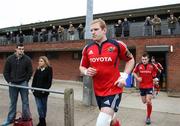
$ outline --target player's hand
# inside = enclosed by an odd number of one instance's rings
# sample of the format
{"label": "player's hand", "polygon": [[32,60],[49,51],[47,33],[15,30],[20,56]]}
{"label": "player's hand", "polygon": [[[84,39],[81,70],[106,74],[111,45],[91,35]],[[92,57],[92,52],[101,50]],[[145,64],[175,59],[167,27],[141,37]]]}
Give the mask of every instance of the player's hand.
{"label": "player's hand", "polygon": [[119,76],[118,80],[113,84],[116,85],[119,87],[124,87],[126,84],[126,80],[120,77]]}
{"label": "player's hand", "polygon": [[96,75],[97,71],[95,68],[90,67],[86,70],[85,75],[89,76],[93,77],[92,76]]}
{"label": "player's hand", "polygon": [[142,80],[141,76],[140,78],[139,76],[137,79],[138,82],[141,82]]}
{"label": "player's hand", "polygon": [[154,77],[153,82],[155,85],[159,85],[159,79],[157,78],[155,78]]}
{"label": "player's hand", "polygon": [[121,73],[121,75],[118,79],[114,84],[118,86],[119,87],[124,87],[126,84],[126,79],[128,78],[128,74],[126,73]]}

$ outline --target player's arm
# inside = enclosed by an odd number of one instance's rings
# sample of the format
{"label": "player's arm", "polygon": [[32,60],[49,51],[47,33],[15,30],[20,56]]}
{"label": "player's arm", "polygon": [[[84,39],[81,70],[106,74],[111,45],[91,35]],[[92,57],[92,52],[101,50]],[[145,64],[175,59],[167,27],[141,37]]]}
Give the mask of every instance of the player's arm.
{"label": "player's arm", "polygon": [[135,62],[134,59],[133,55],[132,55],[124,43],[120,43],[120,48],[121,50],[120,55],[120,59],[122,59],[126,62],[125,67],[123,74],[121,74],[121,75],[115,83],[116,85],[119,84],[117,85],[121,87],[125,85],[126,85],[126,80],[128,77],[128,73],[129,75],[134,67]]}
{"label": "player's arm", "polygon": [[156,66],[154,63],[152,63],[156,70],[157,73],[158,71],[160,75],[161,72],[161,69],[159,65],[159,62]]}
{"label": "player's arm", "polygon": [[137,75],[138,74],[133,72],[133,75],[138,82],[141,82],[142,80],[142,78]]}
{"label": "player's arm", "polygon": [[134,69],[133,71],[133,75],[138,82],[141,82],[142,80],[142,79],[138,74],[139,71],[138,66],[140,64],[137,64]]}
{"label": "player's arm", "polygon": [[159,73],[160,75],[161,71],[159,67],[158,69],[158,65],[157,67],[154,63],[152,64],[154,69],[153,68],[153,73],[157,73],[156,74],[157,77]]}
{"label": "player's arm", "polygon": [[133,68],[134,68],[134,64],[135,64],[134,58],[132,54],[130,54],[131,59],[130,60],[126,62],[125,66],[124,73],[130,74]]}
{"label": "player's arm", "polygon": [[130,74],[134,67],[135,62],[134,59],[133,55],[132,54],[127,47],[122,41],[120,44],[120,51],[121,49],[120,55],[120,59],[123,59],[126,63],[125,64],[124,73]]}
{"label": "player's arm", "polygon": [[163,69],[163,68],[161,64],[159,63],[158,62],[158,64],[159,67],[162,73]]}
{"label": "player's arm", "polygon": [[116,85],[118,83],[118,86],[122,87],[126,85],[126,79],[128,78],[128,74],[130,74],[134,66],[134,58],[130,59],[130,60],[126,62],[124,72],[120,74],[122,75],[120,77],[117,81],[116,83],[115,81]]}

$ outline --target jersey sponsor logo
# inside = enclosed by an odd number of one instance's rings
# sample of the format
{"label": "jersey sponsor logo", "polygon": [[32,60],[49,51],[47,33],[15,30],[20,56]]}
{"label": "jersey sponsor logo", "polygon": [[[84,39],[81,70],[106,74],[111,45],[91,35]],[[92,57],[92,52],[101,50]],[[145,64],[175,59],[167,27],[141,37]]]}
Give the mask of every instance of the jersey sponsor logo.
{"label": "jersey sponsor logo", "polygon": [[108,48],[109,53],[110,52],[113,52],[115,49],[115,47],[112,47],[112,46]]}
{"label": "jersey sponsor logo", "polygon": [[91,49],[88,54],[89,55],[93,54],[93,51]]}
{"label": "jersey sponsor logo", "polygon": [[90,58],[90,62],[112,62],[112,58],[110,57],[98,57],[94,58]]}
{"label": "jersey sponsor logo", "polygon": [[109,105],[110,105],[110,101],[108,100],[104,102],[104,104]]}

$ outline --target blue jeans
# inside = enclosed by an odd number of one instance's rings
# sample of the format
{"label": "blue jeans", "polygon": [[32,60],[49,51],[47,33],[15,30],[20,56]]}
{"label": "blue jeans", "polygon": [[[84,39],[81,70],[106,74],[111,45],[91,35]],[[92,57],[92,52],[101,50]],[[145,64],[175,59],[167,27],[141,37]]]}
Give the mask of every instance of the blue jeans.
{"label": "blue jeans", "polygon": [[47,104],[48,96],[44,96],[46,97],[35,97],[36,105],[37,105],[37,109],[39,116],[39,118],[46,118],[47,108]]}
{"label": "blue jeans", "polygon": [[[25,119],[29,119],[30,117],[29,101],[28,94],[29,94],[28,89],[17,88],[13,87],[9,87],[9,90],[10,104],[8,116],[6,120],[7,122],[11,122],[15,119],[17,106],[18,96],[19,92],[20,93],[22,102],[22,118]],[[28,83],[25,81],[19,84],[18,85],[24,86],[28,86]],[[13,82],[12,84],[14,84]]]}

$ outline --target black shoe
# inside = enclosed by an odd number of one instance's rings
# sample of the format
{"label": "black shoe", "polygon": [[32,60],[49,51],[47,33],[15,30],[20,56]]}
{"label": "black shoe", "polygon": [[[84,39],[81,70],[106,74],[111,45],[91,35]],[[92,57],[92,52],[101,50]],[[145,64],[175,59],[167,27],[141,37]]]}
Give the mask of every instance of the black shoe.
{"label": "black shoe", "polygon": [[146,124],[149,125],[151,124],[151,119],[149,118],[146,119]]}
{"label": "black shoe", "polygon": [[43,122],[42,126],[46,126],[46,120],[47,119],[43,118]]}
{"label": "black shoe", "polygon": [[46,119],[44,118],[39,118],[39,124],[38,122],[37,126],[46,126]]}
{"label": "black shoe", "polygon": [[41,126],[41,125],[40,121],[36,126]]}
{"label": "black shoe", "polygon": [[39,118],[39,123],[35,126],[44,126],[45,125],[44,122],[44,118]]}

